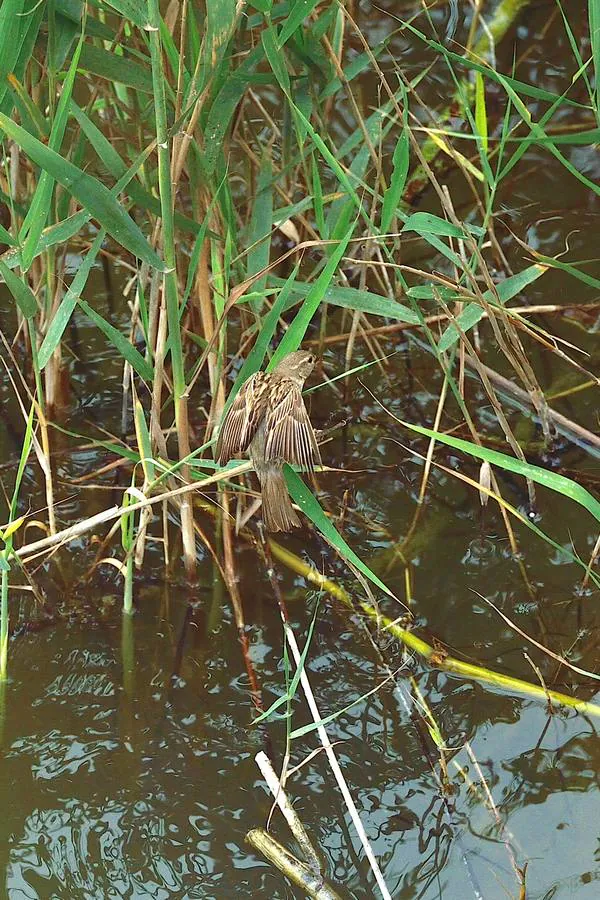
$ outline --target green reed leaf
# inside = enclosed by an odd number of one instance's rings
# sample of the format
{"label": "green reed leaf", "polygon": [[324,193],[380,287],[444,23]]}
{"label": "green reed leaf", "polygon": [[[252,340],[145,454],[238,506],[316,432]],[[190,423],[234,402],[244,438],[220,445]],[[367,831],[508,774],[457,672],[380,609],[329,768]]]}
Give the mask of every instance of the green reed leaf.
{"label": "green reed leaf", "polygon": [[590,39],[595,77],[595,88],[594,101],[596,117],[600,124],[600,0],[588,0],[588,12]]}
{"label": "green reed leaf", "polygon": [[25,35],[26,21],[24,0],[4,0],[0,6],[0,108],[2,108],[8,89],[8,76],[15,71],[17,61]]}
{"label": "green reed leaf", "polygon": [[[272,166],[270,155],[264,152],[258,175],[249,229],[246,278],[249,278],[264,269],[268,265],[270,256],[273,203],[273,189]],[[259,294],[263,293],[266,287],[267,279],[266,274],[254,283],[253,290]],[[262,306],[262,297],[252,303],[254,310],[258,313]]]}
{"label": "green reed leaf", "polygon": [[[21,264],[23,271],[27,271],[34,259],[40,236],[45,226],[50,213],[55,180],[51,173],[47,169],[43,169],[37,184],[32,201],[20,231],[20,238],[23,243],[21,258]],[[72,93],[84,36],[83,31],[76,48],[64,82],[49,138],[48,148],[58,154],[62,144],[69,116],[69,106]]]}
{"label": "green reed leaf", "polygon": [[397,419],[399,423],[415,432],[445,444],[453,448],[485,461],[500,468],[525,477],[576,502],[586,509],[600,523],[600,502],[586,489],[571,479],[567,477],[532,464],[523,462],[508,455],[438,431],[419,426]]}
{"label": "green reed leaf", "polygon": [[136,257],[162,272],[166,271],[165,264],[151,247],[137,225],[123,208],[116,197],[99,181],[80,169],[29,134],[5,115],[0,113],[0,128],[21,147],[34,163],[48,173],[78,200],[91,216],[97,220],[115,240]]}
{"label": "green reed leaf", "polygon": [[287,465],[284,465],[284,472],[288,488],[293,499],[326,539],[340,554],[345,559],[359,570],[367,578],[387,595],[394,598],[395,596],[391,591],[378,577],[356,554],[340,534],[324,512],[317,500],[298,474]]}
{"label": "green reed leaf", "polygon": [[38,310],[37,302],[35,296],[31,290],[24,277],[20,277],[10,270],[4,262],[0,261],[0,272],[9,290],[22,313],[28,319],[34,318]]}
{"label": "green reed leaf", "polygon": [[[416,325],[420,324],[420,318],[411,308],[392,299],[364,290],[341,286],[331,286],[326,288],[323,298],[323,302],[344,308],[360,311],[370,315],[380,316]],[[312,289],[312,285],[296,281],[291,292],[292,301],[287,304],[286,309],[294,302],[294,294],[305,298]],[[268,283],[280,286],[284,284],[283,280],[271,275]]]}
{"label": "green reed leaf", "polygon": [[143,30],[150,30],[149,17],[146,4],[141,0],[105,0],[105,2],[115,10],[125,19],[129,20]]}
{"label": "green reed leaf", "polygon": [[[468,303],[456,319],[456,323],[451,323],[443,333],[438,343],[438,351],[443,352],[449,349],[459,338],[461,332],[466,333],[484,317],[485,311],[482,306],[476,303]],[[537,280],[547,270],[547,266],[535,264],[508,278],[496,285],[496,291],[500,302],[504,304],[521,292],[526,287]],[[495,303],[495,296],[488,290],[483,293],[484,299],[491,304]]]}
{"label": "green reed leaf", "polygon": [[89,274],[103,243],[106,232],[101,229],[79,267],[73,281],[67,290],[50,324],[39,351],[38,362],[40,370],[44,369],[61,340],[75,307],[86,284]]}
{"label": "green reed leaf", "polygon": [[134,418],[135,430],[141,462],[145,478],[148,483],[154,482],[156,475],[156,469],[154,463],[152,452],[152,446],[149,429],[146,420],[144,409],[139,399],[136,396],[134,407]]}
{"label": "green reed leaf", "polygon": [[477,134],[481,140],[481,144],[484,154],[488,154],[488,136],[487,115],[485,95],[485,85],[483,76],[481,72],[475,72],[475,121]]}
{"label": "green reed leaf", "polygon": [[481,236],[484,232],[482,228],[468,223],[464,223],[464,228],[456,225],[431,213],[423,212],[417,212],[408,216],[404,224],[402,231],[414,231],[423,236],[430,235],[450,237],[454,237],[460,239],[464,239],[467,231],[477,236]]}
{"label": "green reed leaf", "polygon": [[355,222],[351,227],[332,253],[326,265],[308,292],[299,310],[276,350],[269,366],[270,372],[286,354],[298,349],[314,315],[319,306],[345,252],[354,230]]}
{"label": "green reed leaf", "polygon": [[390,184],[383,196],[381,219],[381,229],[383,233],[387,232],[400,204],[405,186],[409,168],[410,149],[409,134],[405,125],[393,153],[392,159],[393,169]]}
{"label": "green reed leaf", "polygon": [[152,382],[153,376],[153,368],[130,342],[128,338],[93,309],[86,301],[79,299],[77,303],[105,335],[114,347],[120,356],[129,362],[134,370],[147,382]]}
{"label": "green reed leaf", "polygon": [[99,47],[86,43],[83,47],[80,60],[80,69],[101,78],[128,86],[142,93],[152,94],[152,79],[148,60],[148,67],[142,64]]}
{"label": "green reed leaf", "polygon": [[282,26],[278,40],[280,49],[298,28],[302,25],[303,21],[308,17],[319,1],[320,0],[297,0],[291,7],[289,12]]}

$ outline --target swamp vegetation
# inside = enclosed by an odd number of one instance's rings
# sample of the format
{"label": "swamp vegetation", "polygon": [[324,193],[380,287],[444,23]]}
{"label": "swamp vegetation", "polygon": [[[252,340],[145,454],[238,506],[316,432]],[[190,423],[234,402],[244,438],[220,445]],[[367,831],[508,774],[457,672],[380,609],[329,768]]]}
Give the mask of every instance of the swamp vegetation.
{"label": "swamp vegetation", "polygon": [[[92,0],[2,0],[0,7],[0,292],[0,485],[0,708],[3,892],[13,898],[174,897],[594,898],[599,886],[598,809],[599,437],[600,0],[574,3],[557,0],[202,0]],[[215,429],[246,378],[302,346],[319,358],[304,395],[325,464],[312,476],[284,471],[304,526],[287,535],[263,533],[250,461],[214,462]]]}

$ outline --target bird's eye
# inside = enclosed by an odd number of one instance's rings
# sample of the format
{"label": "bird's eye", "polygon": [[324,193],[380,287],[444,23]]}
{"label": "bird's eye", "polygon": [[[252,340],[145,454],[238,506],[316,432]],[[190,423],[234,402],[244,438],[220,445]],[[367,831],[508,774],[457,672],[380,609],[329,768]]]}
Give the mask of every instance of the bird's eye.
{"label": "bird's eye", "polygon": [[313,363],[315,362],[315,357],[312,355],[311,354],[308,358],[308,362],[312,364]]}

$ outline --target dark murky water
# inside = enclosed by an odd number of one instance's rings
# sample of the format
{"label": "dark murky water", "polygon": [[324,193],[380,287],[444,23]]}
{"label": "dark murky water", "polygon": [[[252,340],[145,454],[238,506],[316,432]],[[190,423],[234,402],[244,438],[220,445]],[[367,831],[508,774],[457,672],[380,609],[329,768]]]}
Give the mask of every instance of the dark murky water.
{"label": "dark murky water", "polygon": [[[50,610],[59,609],[63,618],[17,636],[10,646],[10,682],[2,694],[1,852],[7,897],[15,898],[301,897],[243,843],[247,830],[266,823],[271,803],[253,757],[264,745],[264,733],[249,726],[254,710],[228,597],[204,549],[199,547],[201,587],[192,597],[184,583],[173,524],[170,570],[165,580],[160,544],[151,544],[136,590],[137,613],[132,622],[120,621],[120,584],[112,568],[100,567],[88,582],[80,580],[94,559],[95,547],[86,539],[73,543],[33,574]],[[600,892],[598,749],[596,720],[511,695],[425,667],[415,660],[409,666],[442,731],[454,793],[444,798],[432,773],[436,750],[407,708],[408,684],[388,685],[328,727],[393,898],[517,897],[519,891],[507,842],[520,867],[527,863],[528,898],[597,898]],[[454,654],[537,683],[521,639],[476,594],[491,599],[526,632],[561,653],[576,645],[574,661],[587,669],[597,668],[598,596],[576,596],[582,572],[523,528],[516,528],[523,560],[512,558],[500,516],[491,507],[482,521],[475,492],[440,471],[433,472],[428,500],[409,550],[416,615],[425,635],[441,640]],[[422,464],[390,438],[407,443],[357,382],[349,406],[354,421],[325,449],[328,464],[362,472],[320,475],[322,503],[336,509],[346,489],[350,497],[344,535],[364,560],[377,565],[391,588],[404,597],[404,565],[391,551],[406,535],[415,511]],[[536,148],[502,191],[507,221],[530,244],[547,255],[561,252],[568,233],[572,260],[596,256],[600,206],[543,151]],[[380,684],[386,674],[360,623],[335,601],[322,597],[308,662],[309,677],[324,716]],[[346,897],[369,898],[376,889],[341,799],[321,754],[287,785],[295,806],[327,861],[329,878]],[[119,432],[121,372],[85,318],[76,314],[70,336],[73,392],[64,425],[82,434],[97,434],[96,424]],[[252,657],[267,704],[283,689],[282,630],[271,590],[251,550],[240,548],[237,560]],[[438,382],[429,356],[413,345],[393,360],[387,385],[372,368],[363,379],[401,417],[428,424],[434,419]],[[571,59],[558,19],[541,40],[549,12],[537,3],[519,25],[520,49],[531,48],[518,76],[551,89],[562,87]],[[57,434],[55,447],[63,523],[117,503],[119,495],[74,485],[72,481],[111,460]],[[539,526],[587,560],[597,536],[593,521],[575,506],[539,488]],[[3,483],[9,491],[23,428],[8,381],[1,382],[0,393],[7,427],[0,432]],[[527,290],[528,304],[597,300],[593,289],[553,272]],[[360,588],[320,539],[308,530],[283,541],[356,593]],[[303,639],[315,606],[309,584],[280,570],[296,633]],[[560,439],[554,453],[539,458],[596,483],[598,462]],[[588,390],[553,405],[588,428],[597,429],[597,397]],[[531,346],[531,357],[545,389],[558,389],[580,378]],[[597,371],[597,340],[574,319],[547,322],[553,331],[593,354],[589,366]],[[594,689],[575,685],[575,676],[556,674],[556,664],[527,647],[548,683],[591,700]],[[402,37],[392,47],[411,74],[423,63],[419,48]],[[480,425],[498,433],[486,400],[473,381],[470,400]],[[15,591],[11,619],[17,628],[32,620],[30,595]],[[100,269],[90,282],[98,309],[110,317],[113,305]],[[540,442],[539,430],[518,412],[510,412],[511,423],[523,440]],[[569,158],[591,178],[598,176],[598,159],[575,147]],[[502,480],[507,500],[522,508],[527,500],[521,480]],[[38,469],[27,470],[30,509],[43,506]],[[448,85],[437,70],[428,83],[428,101],[438,105]],[[315,421],[324,423],[332,406],[324,389],[313,395]],[[523,266],[523,253],[499,227],[498,234],[515,270]],[[392,669],[403,661],[399,647],[380,637],[380,649]],[[476,477],[476,465],[440,450],[437,458]],[[268,727],[276,757],[284,753],[285,727]],[[501,831],[480,787],[483,772],[505,830]],[[313,735],[294,743],[294,764],[314,749]],[[371,34],[376,40],[392,27],[383,15]],[[295,704],[294,727],[307,721],[303,702]],[[275,816],[273,833],[289,845],[289,835]],[[344,362],[330,350],[325,359],[333,372]],[[443,5],[442,33],[456,7]],[[417,242],[408,246],[406,261],[424,251]],[[2,329],[11,334],[12,320],[2,313]],[[113,473],[93,482],[114,486]],[[358,344],[355,363],[370,357]],[[197,400],[201,406],[206,385],[199,384]],[[442,269],[439,258],[420,263]],[[401,609],[382,603],[392,617]]]}

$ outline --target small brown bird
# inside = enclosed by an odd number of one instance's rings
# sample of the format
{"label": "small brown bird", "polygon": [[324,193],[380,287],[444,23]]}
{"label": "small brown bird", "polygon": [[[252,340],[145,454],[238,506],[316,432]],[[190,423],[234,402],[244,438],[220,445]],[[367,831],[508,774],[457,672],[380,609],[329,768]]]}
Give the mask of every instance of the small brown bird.
{"label": "small brown bird", "polygon": [[283,462],[294,463],[311,471],[321,462],[316,438],[301,393],[305,381],[312,371],[316,360],[312,353],[305,351],[295,351],[284,357],[271,373],[258,372],[249,378],[241,387],[220,428],[215,457],[220,465],[224,465],[232,458],[248,452],[260,482],[264,524],[269,531],[288,531],[302,524],[292,506],[283,474]]}

